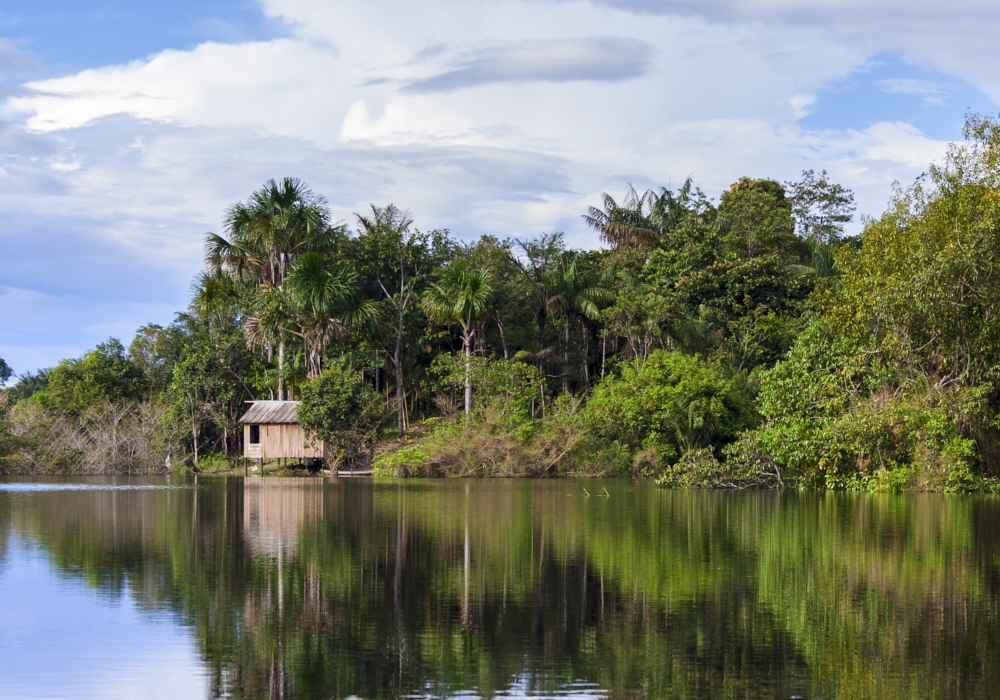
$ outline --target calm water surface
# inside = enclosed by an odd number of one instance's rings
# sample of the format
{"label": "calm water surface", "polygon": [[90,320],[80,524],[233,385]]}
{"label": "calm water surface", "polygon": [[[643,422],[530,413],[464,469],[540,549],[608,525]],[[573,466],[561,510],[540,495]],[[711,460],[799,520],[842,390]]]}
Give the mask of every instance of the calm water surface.
{"label": "calm water surface", "polygon": [[666,491],[651,484],[620,481],[401,481],[176,479],[170,480],[0,480],[0,698],[342,698],[353,697],[778,698],[1000,698],[1000,500],[938,495],[819,495]]}

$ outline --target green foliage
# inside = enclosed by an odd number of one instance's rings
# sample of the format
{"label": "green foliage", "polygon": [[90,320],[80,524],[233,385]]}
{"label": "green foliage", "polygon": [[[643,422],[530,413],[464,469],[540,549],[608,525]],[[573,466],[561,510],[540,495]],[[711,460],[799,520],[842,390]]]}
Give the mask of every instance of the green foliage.
{"label": "green foliage", "polygon": [[775,255],[786,261],[798,261],[804,253],[802,241],[794,236],[794,221],[792,215],[792,203],[785,195],[785,189],[778,182],[771,180],[757,180],[743,177],[722,194],[718,212],[717,226],[721,232],[720,241],[723,254],[741,259],[753,259],[763,255]]}
{"label": "green foliage", "polygon": [[186,337],[182,328],[176,325],[165,328],[155,324],[149,324],[139,329],[128,347],[128,358],[142,370],[148,381],[150,392],[157,393],[165,391],[169,388],[173,378],[173,368],[183,355]]}
{"label": "green foliage", "polygon": [[143,437],[150,469],[161,454],[238,453],[241,435],[236,421],[248,399],[301,397],[309,433],[352,458],[360,449],[374,449],[385,412],[396,412],[396,447],[409,437],[417,442],[379,457],[379,473],[458,475],[656,474],[671,486],[809,486],[823,488],[987,490],[1000,476],[1000,275],[993,262],[1000,238],[1000,123],[972,115],[966,126],[967,142],[952,147],[945,162],[909,188],[897,190],[885,215],[866,222],[862,237],[843,238],[854,209],[851,191],[808,169],[797,184],[740,177],[714,205],[689,179],[680,189],[629,190],[620,202],[608,195],[584,217],[610,249],[575,252],[556,231],[518,242],[488,236],[462,247],[444,231],[419,232],[409,212],[390,204],[357,216],[357,232],[332,224],[327,204],[297,180],[271,181],[226,213],[226,235],[206,240],[206,271],[196,278],[190,307],[173,325],[140,328],[127,353],[117,340],[39,375],[24,375],[5,395],[19,404],[10,413],[11,435],[31,446],[33,464],[47,460],[38,440],[68,418],[66,449],[50,457],[53,464],[93,464],[104,435],[127,423],[144,435],[145,417],[123,418],[131,408],[168,407],[157,430],[168,446]]}
{"label": "green foliage", "polygon": [[[772,364],[787,351],[797,334],[813,283],[807,278],[793,276],[776,255],[765,255],[746,261],[722,260],[680,279],[674,287],[675,302],[681,309],[690,310],[686,316],[681,316],[676,334],[679,341],[693,351],[703,351],[711,347],[720,347],[739,371]],[[691,338],[693,310],[704,327]]]}
{"label": "green foliage", "polygon": [[395,477],[423,474],[425,464],[428,459],[428,454],[422,446],[409,446],[394,450],[385,451],[376,456],[373,462],[372,476],[377,478]]}
{"label": "green foliage", "polygon": [[498,359],[490,359],[474,356],[467,358],[461,356],[442,354],[435,358],[430,369],[433,388],[440,392],[451,392],[457,395],[464,387],[467,369],[476,402],[476,412],[481,415],[487,411],[492,411],[502,420],[509,423],[527,425],[533,416],[535,407],[541,403],[544,389],[542,377],[537,367],[520,362]]}
{"label": "green foliage", "polygon": [[142,367],[128,357],[122,344],[117,339],[111,338],[77,360],[65,360],[48,373],[46,390],[35,397],[47,405],[76,415],[92,405],[105,401],[116,402],[141,400],[149,389],[149,382]]}
{"label": "green foliage", "polygon": [[304,385],[298,410],[300,423],[311,440],[320,441],[328,447],[338,447],[346,451],[349,460],[353,460],[356,453],[361,447],[370,448],[377,435],[377,431],[384,418],[384,403],[361,378],[360,373],[345,362],[331,362],[320,376]]}
{"label": "green foliage", "polygon": [[375,473],[381,476],[458,477],[527,477],[600,476],[612,473],[618,465],[599,453],[599,447],[584,422],[579,399],[564,395],[558,398],[543,418],[518,422],[496,409],[482,410],[476,420],[446,420],[435,422],[430,430],[422,431],[413,445],[379,455],[375,461]]}
{"label": "green foliage", "polygon": [[736,464],[771,464],[783,470],[786,479],[798,478],[803,484],[824,488],[861,488],[877,490],[965,490],[975,481],[976,447],[966,428],[983,418],[988,396],[984,390],[949,386],[932,386],[918,382],[903,382],[899,372],[885,365],[875,356],[862,352],[846,338],[837,336],[827,322],[817,321],[800,338],[787,359],[762,375],[758,407],[766,421],[759,430],[746,434],[731,454]]}
{"label": "green foliage", "polygon": [[39,392],[45,389],[48,383],[49,370],[43,369],[34,374],[29,371],[22,375],[17,375],[17,382],[12,386],[5,390],[8,395],[17,401],[29,398]]}
{"label": "green foliage", "polygon": [[595,435],[607,443],[618,441],[638,456],[644,450],[654,450],[656,458],[651,458],[651,469],[670,463],[691,450],[729,442],[742,430],[751,426],[754,420],[754,407],[739,382],[727,375],[718,363],[678,352],[654,351],[645,362],[637,361],[624,366],[620,377],[608,379],[596,388],[586,408],[586,422]]}
{"label": "green foliage", "polygon": [[492,275],[488,269],[471,266],[463,257],[454,260],[445,268],[437,282],[430,285],[423,297],[423,303],[431,319],[438,323],[449,324],[457,324],[467,333],[471,331],[474,323],[488,314],[491,310],[495,295],[495,290],[492,283]]}
{"label": "green foliage", "polygon": [[851,220],[855,207],[853,193],[839,184],[830,182],[826,171],[821,171],[818,176],[813,170],[804,170],[802,180],[796,183],[787,183],[793,213],[797,221],[800,236],[817,244],[831,244],[843,235],[843,226]]}

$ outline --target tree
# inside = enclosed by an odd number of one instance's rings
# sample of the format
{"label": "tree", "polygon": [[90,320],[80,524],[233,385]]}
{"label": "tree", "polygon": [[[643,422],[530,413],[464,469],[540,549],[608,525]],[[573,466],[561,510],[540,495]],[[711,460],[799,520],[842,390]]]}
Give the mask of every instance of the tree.
{"label": "tree", "polygon": [[790,261],[798,261],[805,255],[801,242],[794,234],[795,222],[792,215],[792,201],[787,198],[784,187],[776,181],[767,179],[754,179],[743,177],[722,194],[716,223],[721,233],[721,241],[724,253],[746,259],[751,259],[764,255],[775,254]]}
{"label": "tree", "polygon": [[160,393],[169,389],[173,375],[173,366],[181,357],[186,339],[186,332],[179,324],[173,324],[165,328],[156,324],[147,324],[139,329],[128,347],[128,358],[141,368],[147,379],[151,393]]}
{"label": "tree", "polygon": [[463,349],[466,360],[466,370],[464,408],[466,415],[470,415],[472,407],[471,358],[475,322],[483,318],[493,309],[494,293],[491,274],[483,269],[470,267],[465,259],[459,258],[451,262],[445,269],[437,282],[430,285],[422,299],[430,317],[436,322],[445,324],[458,323],[462,330]]}
{"label": "tree", "polygon": [[841,279],[843,271],[836,261],[835,256],[836,250],[835,246],[819,243],[815,238],[810,238],[806,242],[810,257],[810,265],[790,265],[789,269],[793,274],[828,283],[833,289],[838,291],[844,288]]}
{"label": "tree", "polygon": [[405,394],[403,364],[403,347],[406,314],[420,288],[432,270],[442,263],[453,248],[446,232],[434,231],[428,233],[411,230],[412,219],[408,213],[390,204],[384,207],[371,206],[371,215],[356,215],[363,229],[353,245],[354,254],[395,313],[396,318],[394,346],[392,353],[396,385],[397,419],[397,434],[402,436],[404,423]]}
{"label": "tree", "polygon": [[547,270],[544,281],[548,294],[547,302],[550,309],[562,316],[563,336],[563,393],[569,392],[568,381],[570,326],[571,318],[575,315],[591,321],[596,321],[600,315],[600,306],[613,300],[613,292],[605,286],[593,270],[584,270],[580,253],[568,253],[563,255],[560,265]]}
{"label": "tree", "polygon": [[348,461],[352,464],[359,447],[372,444],[383,416],[382,403],[361,377],[360,373],[343,360],[338,358],[316,378],[309,382],[303,387],[298,412],[300,423],[310,439],[322,441],[326,446],[339,446],[347,452]]}
{"label": "tree", "polygon": [[4,384],[12,376],[13,372],[11,368],[3,358],[0,358],[0,385]]}
{"label": "tree", "polygon": [[302,337],[305,350],[308,378],[313,379],[319,376],[322,370],[322,357],[327,344],[335,338],[346,336],[349,329],[374,321],[378,314],[377,306],[362,299],[360,291],[358,274],[343,264],[336,264],[328,256],[318,253],[304,253],[293,265],[287,279],[288,288],[297,307],[298,323],[299,330],[294,332]]}
{"label": "tree", "polygon": [[228,328],[214,327],[195,319],[184,339],[184,346],[180,356],[174,364],[170,388],[174,399],[174,411],[190,432],[194,457],[197,462],[204,429],[215,426],[217,441],[226,455],[237,434],[237,420],[244,407],[244,401],[255,397],[244,379],[250,374],[252,358],[237,326],[232,325]]}
{"label": "tree", "polygon": [[800,236],[805,239],[811,239],[820,244],[831,244],[842,236],[844,225],[851,221],[855,206],[853,192],[838,184],[829,182],[827,173],[824,169],[818,175],[812,170],[804,170],[802,179],[796,183],[786,183],[792,204],[792,212],[797,220]]}
{"label": "tree", "polygon": [[693,186],[693,181],[689,177],[676,194],[664,187],[657,191],[650,189],[640,196],[630,184],[620,205],[607,193],[601,194],[603,209],[589,207],[584,219],[586,223],[597,231],[603,241],[615,247],[642,249],[650,249],[663,244],[666,237],[692,215],[700,217],[711,213],[712,207],[700,189]]}
{"label": "tree", "polygon": [[148,380],[142,368],[128,357],[124,347],[118,339],[111,338],[77,360],[65,360],[49,373],[45,395],[45,402],[74,414],[81,413],[90,406],[102,401],[113,403],[143,400],[149,387]]}
{"label": "tree", "polygon": [[749,370],[761,365],[771,365],[788,350],[802,324],[800,320],[804,312],[806,300],[815,285],[809,278],[793,275],[774,253],[749,260],[721,260],[701,270],[682,277],[675,285],[673,299],[679,312],[674,334],[681,346],[691,351],[706,352],[715,347],[721,348],[737,371]]}
{"label": "tree", "polygon": [[550,269],[558,265],[566,249],[562,233],[556,232],[548,234],[543,234],[533,239],[518,240],[517,243],[521,250],[521,256],[517,261],[522,273],[535,287],[538,292],[535,310],[535,322],[538,335],[536,353],[539,369],[543,370],[545,357],[547,353],[545,336],[549,311],[549,292],[545,284],[545,279]]}
{"label": "tree", "polygon": [[[485,235],[466,249],[466,256],[470,264],[489,270],[495,292],[494,312],[480,339],[482,345],[489,347],[492,339],[492,348],[498,348],[505,359],[509,359],[520,350],[531,348],[537,335],[534,325],[536,308],[539,302],[539,291],[514,257],[512,249],[514,244],[512,240],[499,240],[493,236]],[[494,326],[497,333],[490,334]]]}
{"label": "tree", "polygon": [[[294,178],[285,178],[279,183],[271,179],[246,202],[237,203],[227,212],[225,223],[228,239],[213,233],[206,239],[206,256],[211,270],[216,273],[224,270],[236,279],[255,287],[270,286],[281,289],[295,259],[306,252],[330,252],[345,233],[344,226],[330,226],[328,209],[324,198],[313,194],[303,182]],[[274,325],[275,337],[265,337],[269,355],[275,341],[278,349],[278,400],[287,399],[285,380],[286,331],[279,325]],[[260,339],[260,334],[251,334]]]}

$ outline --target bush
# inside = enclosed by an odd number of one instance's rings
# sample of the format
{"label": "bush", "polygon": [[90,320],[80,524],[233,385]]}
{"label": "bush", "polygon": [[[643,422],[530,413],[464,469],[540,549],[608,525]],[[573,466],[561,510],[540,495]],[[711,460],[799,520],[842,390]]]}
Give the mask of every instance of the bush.
{"label": "bush", "polygon": [[673,462],[689,451],[730,442],[742,430],[754,424],[755,416],[751,401],[737,377],[727,376],[719,364],[677,352],[655,351],[644,362],[638,361],[625,366],[620,377],[606,380],[596,388],[585,412],[585,423],[605,445],[623,445],[646,465],[638,470],[648,475]]}
{"label": "bush", "polygon": [[557,399],[545,418],[514,424],[497,409],[486,409],[477,420],[467,420],[463,417],[450,421],[437,422],[432,430],[415,444],[393,452],[382,453],[375,459],[375,474],[381,476],[474,477],[607,476],[616,465],[602,459],[597,445],[582,420],[579,400],[565,395]]}
{"label": "bush", "polygon": [[799,339],[786,360],[761,375],[759,407],[765,421],[759,429],[746,433],[729,452],[731,461],[745,468],[768,463],[782,472],[785,479],[816,487],[880,490],[965,490],[982,485],[974,474],[979,454],[967,427],[983,422],[990,393],[988,385],[974,388],[928,383],[882,363],[875,355],[863,352],[821,320],[814,323]]}
{"label": "bush", "polygon": [[348,365],[346,361],[335,362],[318,377],[304,385],[301,391],[301,402],[298,409],[300,423],[311,441],[320,441],[328,448],[344,450],[349,462],[353,462],[359,450],[371,448],[377,438],[378,430],[386,415],[384,402],[362,379],[360,373]]}
{"label": "bush", "polygon": [[166,404],[153,401],[116,403],[105,401],[95,403],[78,415],[45,406],[43,402],[32,398],[17,403],[9,413],[10,429],[16,442],[11,454],[6,459],[8,468],[23,473],[134,474],[160,473],[165,470],[166,457],[170,450],[163,419],[167,412]]}

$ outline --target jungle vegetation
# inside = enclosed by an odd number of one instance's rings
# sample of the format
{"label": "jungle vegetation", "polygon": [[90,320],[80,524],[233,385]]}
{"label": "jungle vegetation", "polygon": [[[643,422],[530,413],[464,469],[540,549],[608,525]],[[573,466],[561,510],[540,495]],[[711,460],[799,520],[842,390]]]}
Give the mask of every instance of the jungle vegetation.
{"label": "jungle vegetation", "polygon": [[677,189],[629,190],[620,201],[607,194],[583,216],[604,244],[598,250],[572,250],[558,231],[523,239],[486,236],[463,244],[446,231],[418,229],[407,209],[375,205],[349,223],[333,222],[326,201],[297,179],[273,180],[226,212],[224,230],[205,239],[205,267],[192,284],[191,305],[168,326],[147,325],[126,345],[113,339],[41,373],[21,375],[3,394],[0,463],[7,473],[145,473],[184,463],[217,467],[241,452],[239,418],[248,400],[302,399],[300,414],[311,433],[336,446],[334,461],[370,453],[377,474],[437,476],[643,475],[676,486],[955,490],[992,489],[1000,472],[1000,278],[992,255],[1000,246],[1000,121],[970,114],[962,143],[952,145],[945,159],[908,187],[898,186],[883,215],[864,219],[860,236],[844,235],[854,212],[853,194],[821,172],[806,171],[797,183],[741,177],[714,203],[690,179]]}

